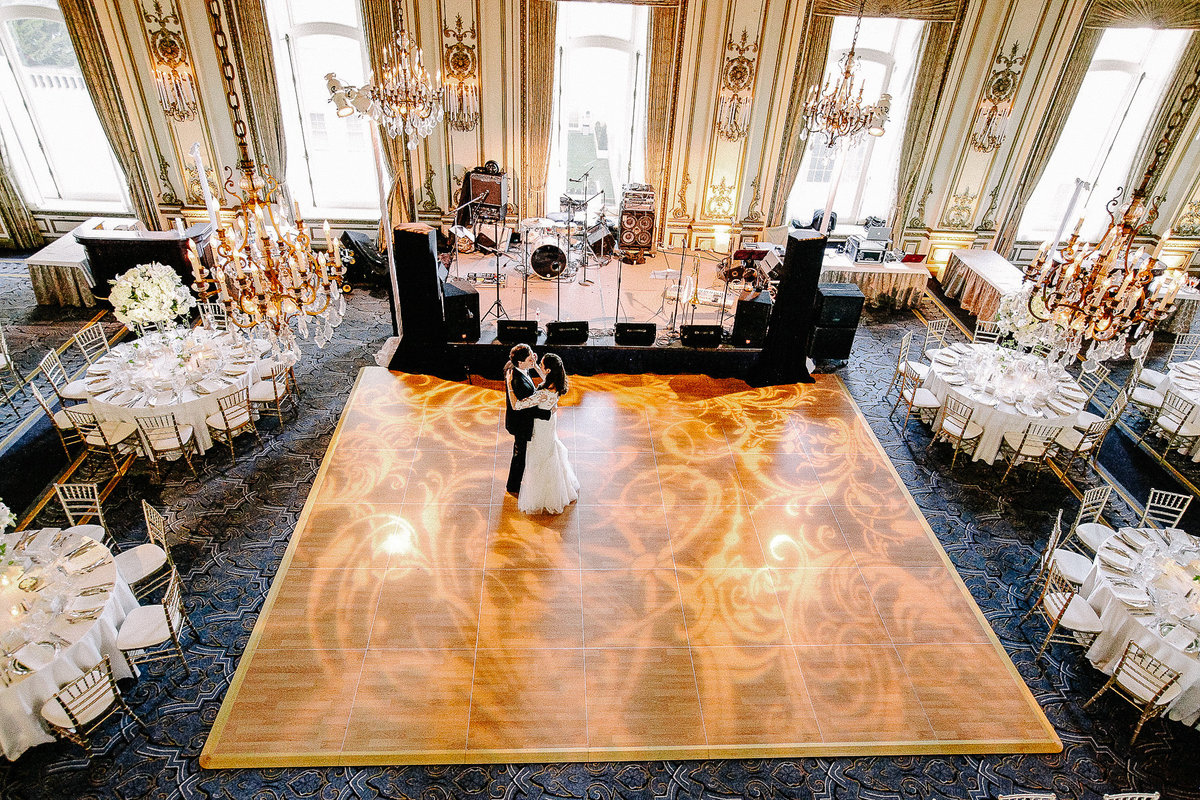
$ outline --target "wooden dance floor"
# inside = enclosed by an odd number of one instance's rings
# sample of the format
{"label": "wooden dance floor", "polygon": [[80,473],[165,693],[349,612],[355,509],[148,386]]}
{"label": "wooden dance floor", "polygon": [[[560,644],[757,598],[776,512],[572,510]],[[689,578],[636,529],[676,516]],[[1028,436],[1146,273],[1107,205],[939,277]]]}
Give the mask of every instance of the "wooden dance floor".
{"label": "wooden dance floor", "polygon": [[359,377],[201,758],[204,767],[502,762],[874,754],[1058,752],[1062,745],[950,564],[839,379],[824,375],[814,384],[749,390],[744,383],[691,376],[603,376],[574,379],[558,424],[582,484],[581,501],[559,517],[526,518],[503,489],[512,442],[502,429],[500,385],[475,386],[366,368]]}

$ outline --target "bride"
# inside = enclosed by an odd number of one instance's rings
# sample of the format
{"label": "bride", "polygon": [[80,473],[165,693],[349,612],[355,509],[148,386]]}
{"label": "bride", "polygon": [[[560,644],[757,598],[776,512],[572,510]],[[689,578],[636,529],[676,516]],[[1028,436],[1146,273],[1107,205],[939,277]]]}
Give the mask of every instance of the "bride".
{"label": "bride", "polygon": [[580,484],[568,460],[567,448],[558,439],[556,422],[559,399],[568,390],[568,381],[561,359],[555,354],[547,354],[542,358],[541,369],[546,377],[535,395],[538,407],[551,413],[548,419],[535,419],[532,438],[528,444],[526,465],[518,500],[519,511],[528,514],[546,513],[559,515],[567,505],[578,499]]}

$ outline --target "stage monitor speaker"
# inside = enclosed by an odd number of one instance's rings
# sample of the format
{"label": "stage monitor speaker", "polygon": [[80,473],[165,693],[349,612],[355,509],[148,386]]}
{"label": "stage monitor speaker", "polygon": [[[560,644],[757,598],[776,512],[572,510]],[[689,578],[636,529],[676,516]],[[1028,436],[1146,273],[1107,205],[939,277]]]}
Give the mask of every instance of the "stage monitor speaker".
{"label": "stage monitor speaker", "polygon": [[619,216],[619,245],[624,250],[648,250],[652,248],[654,236],[654,210],[626,210],[622,209]]}
{"label": "stage monitor speaker", "polygon": [[536,345],[539,333],[537,320],[508,320],[502,319],[497,321],[497,340],[506,345],[514,345],[520,343],[532,345]]}
{"label": "stage monitor speaker", "polygon": [[468,174],[469,194],[468,200],[484,195],[477,206],[484,215],[493,218],[498,218],[504,211],[508,203],[508,177],[502,174],[496,175],[473,171]]}
{"label": "stage monitor speaker", "polygon": [[772,301],[768,292],[762,292],[751,299],[739,300],[736,307],[731,343],[736,347],[760,348],[764,345],[772,308]]}
{"label": "stage monitor speaker", "polygon": [[809,356],[815,360],[847,360],[850,356],[857,327],[832,327],[816,326],[813,331],[809,346]]}
{"label": "stage monitor speaker", "polygon": [[829,328],[834,327],[857,327],[865,300],[863,293],[857,285],[852,283],[820,283],[817,288],[814,306],[814,321],[817,326]]}
{"label": "stage monitor speaker", "polygon": [[353,255],[354,262],[346,265],[346,279],[352,284],[382,286],[388,282],[388,265],[386,255],[377,250],[372,240],[367,234],[353,231],[344,231],[340,238],[343,248]]}
{"label": "stage monitor speaker", "polygon": [[481,338],[480,315],[480,303],[478,291],[468,281],[450,280],[443,285],[443,305],[448,342],[476,342]]}
{"label": "stage monitor speaker", "polygon": [[580,345],[586,343],[589,333],[589,326],[587,321],[558,321],[556,322],[548,322],[546,326],[547,333],[546,340],[546,345]]}
{"label": "stage monitor speaker", "polygon": [[701,348],[715,348],[720,346],[722,333],[722,327],[718,325],[684,325],[681,329],[681,344],[686,347]]}
{"label": "stage monitor speaker", "polygon": [[656,339],[656,323],[631,323],[625,322],[616,324],[614,334],[615,343],[619,346],[652,346]]}

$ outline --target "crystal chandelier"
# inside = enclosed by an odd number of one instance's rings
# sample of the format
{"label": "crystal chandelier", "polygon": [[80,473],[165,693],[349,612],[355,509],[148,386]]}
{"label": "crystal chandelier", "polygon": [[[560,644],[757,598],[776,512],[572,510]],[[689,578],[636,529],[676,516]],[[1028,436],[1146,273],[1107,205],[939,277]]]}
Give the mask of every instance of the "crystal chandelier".
{"label": "crystal chandelier", "polygon": [[440,78],[435,82],[422,64],[422,51],[404,27],[402,13],[397,5],[395,13],[398,24],[393,40],[385,45],[380,55],[380,74],[375,75],[374,82],[358,86],[346,84],[330,72],[325,77],[338,116],[345,117],[358,112],[378,121],[390,138],[404,137],[409,149],[416,149],[418,139],[429,136],[443,115]]}
{"label": "crystal chandelier", "polygon": [[1139,189],[1122,208],[1120,193],[1107,204],[1111,221],[1099,244],[1080,242],[1077,228],[1056,253],[1047,242],[1025,269],[1025,278],[1033,284],[1028,310],[1038,320],[1051,323],[1060,333],[1060,350],[1073,357],[1089,342],[1088,358],[1098,361],[1123,355],[1126,342],[1132,337],[1143,352],[1155,325],[1173,312],[1175,298],[1187,279],[1183,269],[1168,270],[1156,278],[1161,245],[1150,255],[1132,245],[1137,232],[1149,219],[1155,204],[1147,205]]}
{"label": "crystal chandelier", "polygon": [[[312,251],[312,240],[296,204],[294,217],[282,198],[281,186],[265,166],[258,166],[250,155],[228,51],[228,41],[221,27],[219,3],[208,4],[214,40],[222,60],[226,92],[238,146],[240,179],[236,187],[228,167],[224,191],[234,198],[232,221],[217,226],[213,269],[206,268],[193,248],[191,257],[195,280],[193,286],[202,301],[217,301],[225,306],[232,324],[266,334],[278,359],[293,363],[301,355],[291,324],[307,339],[310,316],[316,320],[315,343],[321,347],[332,339],[332,329],[340,324],[345,310],[342,284],[343,272],[336,243],[325,226],[326,254]],[[205,174],[195,146],[198,174]]]}
{"label": "crystal chandelier", "polygon": [[865,86],[860,84],[855,92],[857,58],[855,50],[866,0],[860,6],[850,49],[841,61],[843,69],[835,84],[831,86],[828,78],[820,89],[814,84],[811,88],[803,112],[807,132],[825,134],[827,146],[832,148],[839,139],[856,137],[864,131],[873,136],[881,136],[890,110],[891,96],[886,93],[881,95],[879,101],[873,105],[863,106],[862,101]]}
{"label": "crystal chandelier", "polygon": [[1159,256],[1170,232],[1163,235],[1153,253],[1147,255],[1141,247],[1135,249],[1132,242],[1140,230],[1154,221],[1161,196],[1147,202],[1150,184],[1175,145],[1200,89],[1200,68],[1180,96],[1180,105],[1170,116],[1138,188],[1134,190],[1127,205],[1122,206],[1123,189],[1106,206],[1111,220],[1100,242],[1094,245],[1078,241],[1083,219],[1063,246],[1043,244],[1032,262],[1025,268],[1025,279],[1033,285],[1028,305],[1031,315],[1057,328],[1058,348],[1068,355],[1075,355],[1089,342],[1088,359],[1095,362],[1123,355],[1125,344],[1133,338],[1130,354],[1136,359],[1145,355],[1155,326],[1175,310],[1175,299],[1187,280],[1186,267],[1167,269],[1157,276],[1155,270],[1162,265]]}

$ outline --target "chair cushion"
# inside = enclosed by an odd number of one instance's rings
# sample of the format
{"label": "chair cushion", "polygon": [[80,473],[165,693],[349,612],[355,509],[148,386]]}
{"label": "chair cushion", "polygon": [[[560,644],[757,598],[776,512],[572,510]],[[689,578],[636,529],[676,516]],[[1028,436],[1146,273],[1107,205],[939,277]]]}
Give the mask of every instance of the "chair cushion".
{"label": "chair cushion", "polygon": [[[110,445],[114,446],[122,443],[136,432],[138,428],[135,424],[123,421],[107,420],[98,422],[100,429]],[[88,444],[97,447],[104,445],[104,441],[99,434],[94,433],[84,438]]]}
{"label": "chair cushion", "polygon": [[1156,426],[1169,433],[1178,436],[1186,438],[1200,437],[1200,422],[1174,419],[1165,419],[1160,415],[1155,421]]}
{"label": "chair cushion", "polygon": [[957,438],[968,441],[979,437],[983,432],[982,426],[973,421],[969,421],[965,433],[961,430],[961,426],[958,420],[950,417],[944,417],[942,424],[942,429]]}
{"label": "chair cushion", "polygon": [[1100,421],[1105,418],[1088,411],[1081,411],[1073,424],[1075,428],[1083,430],[1095,423]]}
{"label": "chair cushion", "polygon": [[1157,390],[1166,378],[1166,374],[1150,368],[1145,368],[1140,372],[1138,383],[1152,388]]}
{"label": "chair cushion", "polygon": [[170,432],[164,431],[161,434],[156,431],[156,435],[150,441],[152,448],[157,451],[161,451],[178,449],[189,442],[192,438],[194,431],[192,425],[178,425],[179,438],[177,439],[173,431]]}
{"label": "chair cushion", "polygon": [[930,367],[922,363],[910,360],[905,362],[905,371],[911,375],[915,375],[919,380],[923,381],[926,377],[929,371]]}
{"label": "chair cushion", "polygon": [[[109,687],[97,693],[93,701],[84,706],[76,706],[73,711],[82,726],[100,716],[109,709],[117,699]],[[43,704],[41,711],[42,716],[50,723],[64,729],[73,730],[74,726],[60,702],[52,697]]]}
{"label": "chair cushion", "polygon": [[1162,393],[1141,387],[1135,389],[1131,396],[1131,401],[1140,406],[1157,408],[1161,407],[1165,399]]}
{"label": "chair cushion", "polygon": [[1020,455],[1035,457],[1040,456],[1044,450],[1043,446],[1035,442],[1030,442],[1022,443],[1024,432],[1020,431],[1009,431],[1004,434],[1002,439],[1009,449],[1016,451],[1020,448]]}
{"label": "chair cushion", "polygon": [[[1084,436],[1083,432],[1073,427],[1063,428],[1061,433],[1056,438],[1055,443],[1066,450],[1074,452],[1080,446],[1083,441]],[[1090,451],[1096,442],[1094,440],[1079,452],[1085,452]]]}
{"label": "chair cushion", "polygon": [[1042,601],[1045,610],[1051,618],[1058,618],[1069,596],[1070,601],[1059,622],[1060,627],[1064,627],[1074,631],[1086,633],[1100,633],[1102,629],[1102,623],[1094,610],[1081,598],[1077,595],[1068,595],[1064,593],[1048,593]]}
{"label": "chair cushion", "polygon": [[1055,566],[1060,574],[1073,584],[1082,585],[1086,579],[1092,567],[1092,560],[1080,554],[1070,550],[1056,549],[1052,555]]}
{"label": "chair cushion", "polygon": [[72,430],[76,427],[73,422],[67,414],[65,410],[60,409],[60,410],[54,413],[52,419],[55,426],[61,430]]}
{"label": "chair cushion", "polygon": [[1075,536],[1089,548],[1094,551],[1099,549],[1109,537],[1116,533],[1113,529],[1101,523],[1091,522],[1078,525],[1075,530]]}
{"label": "chair cushion", "polygon": [[139,582],[163,568],[168,560],[165,551],[157,545],[150,543],[145,543],[117,554],[114,558],[118,571],[128,584],[133,584]]}
{"label": "chair cushion", "polygon": [[118,630],[117,646],[121,651],[141,650],[161,644],[171,638],[165,607],[159,604],[136,607],[128,614]]}
{"label": "chair cushion", "polygon": [[904,401],[917,408],[939,408],[941,404],[937,397],[929,389],[917,388],[914,393],[910,389],[906,388],[902,393]]}
{"label": "chair cushion", "polygon": [[68,383],[65,387],[61,388],[59,394],[64,398],[76,400],[87,400],[89,396],[87,384],[84,380],[80,379]]}
{"label": "chair cushion", "polygon": [[[1116,679],[1118,684],[1137,697],[1144,703],[1149,702],[1158,691],[1161,683],[1152,684],[1146,680],[1145,676],[1134,670],[1122,669]],[[1156,702],[1156,706],[1163,706],[1170,703],[1181,694],[1183,687],[1178,679],[1171,686],[1166,689]]]}
{"label": "chair cushion", "polygon": [[261,380],[250,387],[249,394],[249,398],[252,402],[267,403],[275,403],[277,395],[280,399],[288,394],[285,383],[278,378],[271,380]]}
{"label": "chair cushion", "polygon": [[206,418],[206,424],[210,427],[219,430],[225,430],[239,428],[251,422],[250,415],[244,407],[240,406],[236,408],[227,410],[228,424],[220,412],[213,414]]}

